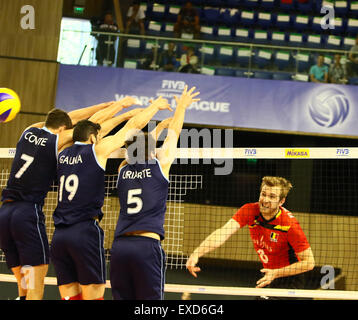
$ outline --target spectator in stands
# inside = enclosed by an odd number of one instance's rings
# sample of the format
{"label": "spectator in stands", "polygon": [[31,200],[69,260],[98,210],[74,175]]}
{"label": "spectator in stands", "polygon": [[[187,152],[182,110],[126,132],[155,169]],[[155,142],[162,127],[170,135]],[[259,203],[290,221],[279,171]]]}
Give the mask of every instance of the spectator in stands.
{"label": "spectator in stands", "polygon": [[347,67],[347,72],[349,76],[358,76],[358,36],[357,34],[355,45],[351,47],[348,57],[349,59]]}
{"label": "spectator in stands", "polygon": [[184,73],[198,73],[197,68],[198,61],[198,57],[196,56],[194,48],[189,46],[187,49],[187,52],[181,55],[180,64],[178,71]]}
{"label": "spectator in stands", "polygon": [[190,1],[186,1],[185,5],[182,7],[178,15],[177,20],[177,21],[174,26],[174,32],[177,37],[181,37],[183,33],[192,34],[193,34],[194,38],[199,38],[200,30],[200,23],[199,16],[197,10],[193,7],[191,2]]}
{"label": "spectator in stands", "polygon": [[317,59],[317,64],[312,66],[310,69],[309,73],[310,75],[310,79],[312,82],[321,83],[327,83],[328,81],[328,68],[325,64],[324,66],[324,56],[321,54],[320,54]]}
{"label": "spectator in stands", "polygon": [[341,84],[345,83],[347,81],[346,78],[346,71],[342,64],[341,63],[341,55],[339,54],[335,54],[334,58],[334,62],[331,65],[329,69],[329,79],[330,83]]}
{"label": "spectator in stands", "polygon": [[[101,66],[104,65],[110,66],[114,63],[115,55],[115,43],[117,38],[116,36],[112,36],[101,34],[96,36],[98,43],[96,50],[96,55],[97,65]],[[95,31],[113,33],[118,31],[118,27],[114,20],[112,13],[109,12],[105,14],[103,22],[97,27]]]}
{"label": "spectator in stands", "polygon": [[139,1],[134,0],[132,4],[128,10],[127,15],[127,20],[126,24],[125,33],[131,33],[129,32],[138,33],[138,29],[141,35],[145,35],[145,28],[144,24],[145,14],[143,8],[140,7],[140,1]]}
{"label": "spectator in stands", "polygon": [[179,65],[178,56],[176,51],[176,47],[175,43],[169,41],[167,49],[163,51],[160,55],[159,60],[159,65],[161,70],[170,72],[171,71],[175,71]]}

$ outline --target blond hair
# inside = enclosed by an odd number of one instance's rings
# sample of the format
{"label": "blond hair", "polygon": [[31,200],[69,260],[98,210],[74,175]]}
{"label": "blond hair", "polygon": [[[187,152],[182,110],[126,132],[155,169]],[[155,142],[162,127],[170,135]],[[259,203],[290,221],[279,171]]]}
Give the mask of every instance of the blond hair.
{"label": "blond hair", "polygon": [[261,182],[260,192],[265,184],[266,185],[270,187],[281,187],[280,200],[283,200],[281,199],[286,198],[289,192],[292,188],[293,187],[290,181],[282,177],[268,176],[266,176],[262,178],[262,184]]}

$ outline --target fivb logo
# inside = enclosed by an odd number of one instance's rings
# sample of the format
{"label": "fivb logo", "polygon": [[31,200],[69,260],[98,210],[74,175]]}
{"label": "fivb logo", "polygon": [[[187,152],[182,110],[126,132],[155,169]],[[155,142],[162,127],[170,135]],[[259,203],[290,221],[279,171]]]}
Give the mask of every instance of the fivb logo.
{"label": "fivb logo", "polygon": [[167,90],[177,91],[182,92],[184,89],[186,84],[184,81],[166,80],[162,80],[162,89]]}

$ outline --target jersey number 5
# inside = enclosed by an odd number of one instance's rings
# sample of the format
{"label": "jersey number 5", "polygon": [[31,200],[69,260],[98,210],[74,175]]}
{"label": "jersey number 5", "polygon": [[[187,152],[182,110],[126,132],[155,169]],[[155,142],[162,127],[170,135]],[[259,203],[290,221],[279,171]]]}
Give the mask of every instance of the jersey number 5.
{"label": "jersey number 5", "polygon": [[[130,214],[135,214],[141,211],[141,210],[143,206],[143,202],[141,198],[138,196],[142,194],[142,189],[138,188],[140,189],[132,189],[128,190],[127,203],[127,213]],[[132,204],[135,204],[135,207],[133,207],[129,208],[128,206]]]}

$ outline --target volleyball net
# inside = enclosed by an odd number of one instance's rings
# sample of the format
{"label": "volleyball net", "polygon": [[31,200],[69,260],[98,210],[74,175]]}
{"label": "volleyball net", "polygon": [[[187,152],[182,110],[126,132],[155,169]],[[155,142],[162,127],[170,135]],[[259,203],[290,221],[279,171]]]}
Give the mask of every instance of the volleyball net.
{"label": "volleyball net", "polygon": [[[358,148],[178,148],[177,158],[171,169],[165,228],[166,237],[162,244],[167,256],[167,279],[165,287],[166,292],[225,295],[249,297],[265,296],[328,299],[358,299],[358,198]],[[251,240],[248,226],[240,229],[219,248],[207,254],[198,261],[201,271],[195,279],[187,271],[185,265],[190,254],[208,235],[225,224],[243,204],[258,202],[261,180],[265,176],[279,176],[288,179],[294,185],[284,205],[298,220],[311,246],[315,260],[315,269],[304,274],[304,289],[294,289],[289,286],[279,289],[255,288],[257,280],[263,276],[260,272],[262,264]],[[120,151],[108,160],[106,171],[106,191],[103,209],[104,215],[101,225],[105,234],[105,246],[108,264],[115,229],[120,209],[116,191],[116,186],[118,166],[122,160]],[[52,215],[57,203],[57,186],[54,185],[46,198],[44,210],[49,241],[51,241],[54,230]],[[6,185],[15,149],[0,148],[0,192]],[[0,281],[13,281],[10,275],[2,275]],[[56,284],[55,279],[48,278],[46,284]],[[265,243],[266,248],[270,249],[270,243]],[[5,261],[1,252],[0,261]]]}

